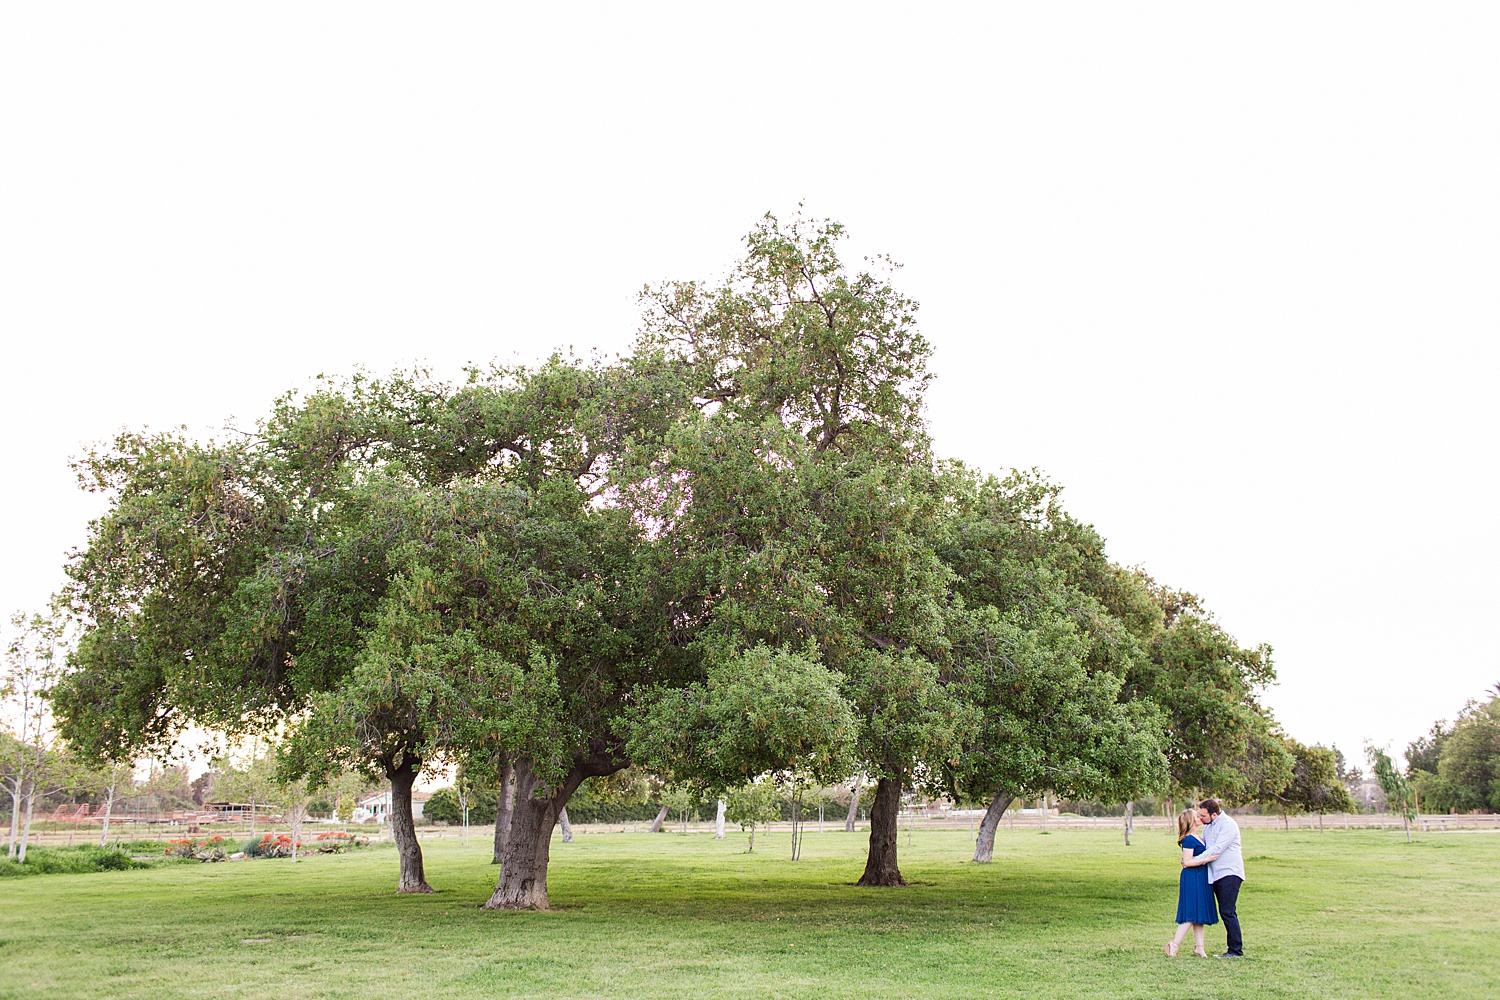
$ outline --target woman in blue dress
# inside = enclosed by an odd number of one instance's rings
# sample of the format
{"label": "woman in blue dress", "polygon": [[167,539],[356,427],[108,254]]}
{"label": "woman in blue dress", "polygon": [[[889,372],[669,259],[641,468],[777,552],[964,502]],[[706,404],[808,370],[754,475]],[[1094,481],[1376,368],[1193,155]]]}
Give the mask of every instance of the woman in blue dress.
{"label": "woman in blue dress", "polygon": [[[1207,866],[1200,865],[1181,868],[1177,914],[1178,927],[1174,938],[1165,945],[1165,953],[1174,958],[1189,929],[1194,931],[1194,955],[1207,957],[1204,945],[1205,926],[1219,922],[1215,898],[1209,883]],[[1199,827],[1196,809],[1188,809],[1181,812],[1177,819],[1179,845],[1182,849],[1182,860],[1184,864],[1202,853],[1207,847],[1197,834]]]}

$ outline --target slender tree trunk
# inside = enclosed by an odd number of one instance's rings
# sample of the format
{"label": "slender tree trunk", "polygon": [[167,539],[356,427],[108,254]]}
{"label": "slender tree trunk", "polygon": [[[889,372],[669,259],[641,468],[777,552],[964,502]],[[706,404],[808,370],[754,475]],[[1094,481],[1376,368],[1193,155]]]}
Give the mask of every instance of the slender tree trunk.
{"label": "slender tree trunk", "polygon": [[570,772],[559,787],[552,789],[541,786],[528,760],[515,762],[515,800],[509,831],[502,856],[501,871],[496,889],[484,909],[530,909],[545,910],[549,908],[546,880],[550,855],[551,832],[568,800],[586,775],[579,768]]}
{"label": "slender tree trunk", "polygon": [[753,853],[756,828],[755,824],[751,823],[749,831],[749,836],[747,853]]}
{"label": "slender tree trunk", "polygon": [[722,840],[725,838],[725,824],[726,802],[722,798],[717,801],[717,805],[715,825],[715,839]]}
{"label": "slender tree trunk", "polygon": [[977,863],[988,863],[992,861],[995,835],[1000,821],[1009,805],[1013,800],[1014,796],[1001,792],[997,792],[988,807],[981,823],[975,845],[973,861]]}
{"label": "slender tree trunk", "polygon": [[112,808],[116,793],[118,778],[107,789],[105,809],[102,821],[101,837],[99,846],[103,849],[106,845],[110,820],[112,813]]}
{"label": "slender tree trunk", "polygon": [[1124,813],[1124,840],[1125,846],[1130,846],[1130,838],[1133,827],[1133,801],[1126,801]]}
{"label": "slender tree trunk", "polygon": [[562,833],[562,841],[565,843],[572,843],[574,839],[573,833],[565,807],[559,812],[559,823]]}
{"label": "slender tree trunk", "polygon": [[21,804],[22,798],[20,790],[21,786],[21,779],[17,773],[9,782],[9,790],[12,800],[7,859],[13,861],[16,855]]}
{"label": "slender tree trunk", "polygon": [[508,837],[515,803],[515,768],[511,762],[506,762],[502,768],[502,779],[499,799],[497,805],[497,817],[495,826],[493,864],[500,864]]}
{"label": "slender tree trunk", "polygon": [[295,864],[298,860],[298,843],[301,831],[303,807],[299,804],[293,804],[288,811],[288,825],[292,843],[292,850],[291,861]]}
{"label": "slender tree trunk", "polygon": [[400,767],[386,770],[391,786],[390,824],[400,863],[400,875],[397,893],[430,893],[434,891],[425,880],[422,850],[416,834],[412,805],[412,792],[417,773],[416,761],[403,754]]}
{"label": "slender tree trunk", "polygon": [[24,825],[21,834],[17,859],[18,862],[24,864],[26,856],[29,838],[29,833],[33,816],[36,780],[34,772],[28,781],[26,799],[26,811]]}
{"label": "slender tree trunk", "polygon": [[800,821],[800,792],[793,798],[792,805],[791,828],[791,851],[790,860],[797,861],[800,855],[800,832],[802,825]]}
{"label": "slender tree trunk", "polygon": [[860,796],[864,776],[860,775],[855,778],[852,788],[851,798],[845,825],[845,832],[854,833]]}
{"label": "slender tree trunk", "polygon": [[661,832],[670,808],[665,804],[663,804],[651,825],[648,832],[653,834]]}
{"label": "slender tree trunk", "polygon": [[875,796],[870,815],[870,837],[867,864],[863,874],[857,884],[861,886],[903,886],[907,884],[898,868],[898,827],[902,780],[897,777],[882,777],[877,781]]}

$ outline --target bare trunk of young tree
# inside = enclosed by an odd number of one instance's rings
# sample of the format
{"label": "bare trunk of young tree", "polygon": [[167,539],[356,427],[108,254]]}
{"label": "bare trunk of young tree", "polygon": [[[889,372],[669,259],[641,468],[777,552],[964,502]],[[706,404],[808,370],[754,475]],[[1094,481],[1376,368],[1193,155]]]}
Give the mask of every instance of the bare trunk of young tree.
{"label": "bare trunk of young tree", "polygon": [[412,792],[418,769],[418,762],[403,754],[400,767],[386,770],[391,786],[390,824],[400,863],[399,893],[430,893],[434,891],[425,880],[422,850],[416,834],[412,805]]}
{"label": "bare trunk of young tree", "polygon": [[852,787],[850,803],[845,825],[845,832],[851,833],[855,832],[857,813],[863,781],[863,774],[855,777]]}
{"label": "bare trunk of young tree", "polygon": [[298,861],[298,849],[303,819],[303,806],[299,803],[294,803],[287,811],[288,826],[292,844],[292,851],[291,860],[294,864]]}
{"label": "bare trunk of young tree", "polygon": [[1133,801],[1126,801],[1124,813],[1124,840],[1125,846],[1130,846],[1130,838],[1133,827]]}
{"label": "bare trunk of young tree", "polygon": [[653,834],[661,832],[666,818],[669,812],[669,807],[664,804],[660,809],[656,817],[652,823],[648,832]]}
{"label": "bare trunk of young tree", "polygon": [[105,809],[103,815],[100,841],[99,845],[102,849],[106,846],[109,826],[118,783],[118,777],[108,787],[106,795]]}
{"label": "bare trunk of young tree", "polygon": [[9,781],[9,791],[12,802],[8,845],[7,860],[14,861],[16,854],[21,806],[22,799],[21,788],[22,781],[17,773]]}
{"label": "bare trunk of young tree", "polygon": [[793,798],[792,804],[791,827],[791,851],[790,860],[797,861],[800,857],[801,835],[804,826],[800,818],[800,791]]}
{"label": "bare trunk of young tree", "polygon": [[27,782],[26,805],[26,811],[24,825],[21,834],[17,858],[18,863],[24,864],[26,856],[34,807],[36,779],[34,771]]}
{"label": "bare trunk of young tree", "polygon": [[484,909],[549,909],[546,879],[550,855],[551,832],[568,800],[587,774],[580,768],[572,770],[556,788],[541,786],[528,760],[515,762],[515,800],[509,832],[503,852],[500,877],[496,889]]}
{"label": "bare trunk of young tree", "polygon": [[559,824],[561,828],[562,836],[563,843],[572,843],[574,839],[573,833],[565,807],[559,812]]}
{"label": "bare trunk of young tree", "polygon": [[867,863],[863,874],[857,884],[861,886],[902,886],[907,885],[899,870],[897,853],[899,829],[898,825],[902,780],[895,777],[882,777],[878,780],[870,815],[870,837]]}
{"label": "bare trunk of young tree", "polygon": [[506,762],[501,769],[502,777],[500,793],[497,805],[497,817],[495,825],[493,863],[500,864],[508,837],[515,803],[515,770],[512,762]]}
{"label": "bare trunk of young tree", "polygon": [[1000,821],[1014,796],[998,791],[991,801],[980,825],[975,845],[973,861],[977,863],[988,863],[992,861],[995,835]]}
{"label": "bare trunk of young tree", "polygon": [[717,807],[715,825],[715,839],[720,840],[725,839],[725,823],[726,801],[722,798],[717,801]]}

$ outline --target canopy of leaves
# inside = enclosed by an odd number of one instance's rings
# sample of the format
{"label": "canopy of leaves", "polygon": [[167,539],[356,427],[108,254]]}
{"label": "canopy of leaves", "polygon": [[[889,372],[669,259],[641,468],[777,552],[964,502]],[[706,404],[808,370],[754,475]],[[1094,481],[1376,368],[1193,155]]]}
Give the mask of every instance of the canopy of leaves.
{"label": "canopy of leaves", "polygon": [[632,757],[704,793],[719,793],[768,772],[787,771],[828,783],[843,778],[852,768],[856,723],[839,690],[841,678],[816,661],[816,652],[801,654],[758,646],[739,655],[722,659],[709,668],[706,683],[689,686],[657,700],[648,713],[630,727]]}

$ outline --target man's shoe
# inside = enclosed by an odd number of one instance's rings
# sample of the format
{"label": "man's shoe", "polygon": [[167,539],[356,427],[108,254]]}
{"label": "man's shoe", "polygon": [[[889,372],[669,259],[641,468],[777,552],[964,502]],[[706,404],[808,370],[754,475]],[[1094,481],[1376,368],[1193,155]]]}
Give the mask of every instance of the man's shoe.
{"label": "man's shoe", "polygon": [[1218,958],[1233,958],[1244,957],[1243,953],[1226,952],[1215,956]]}

